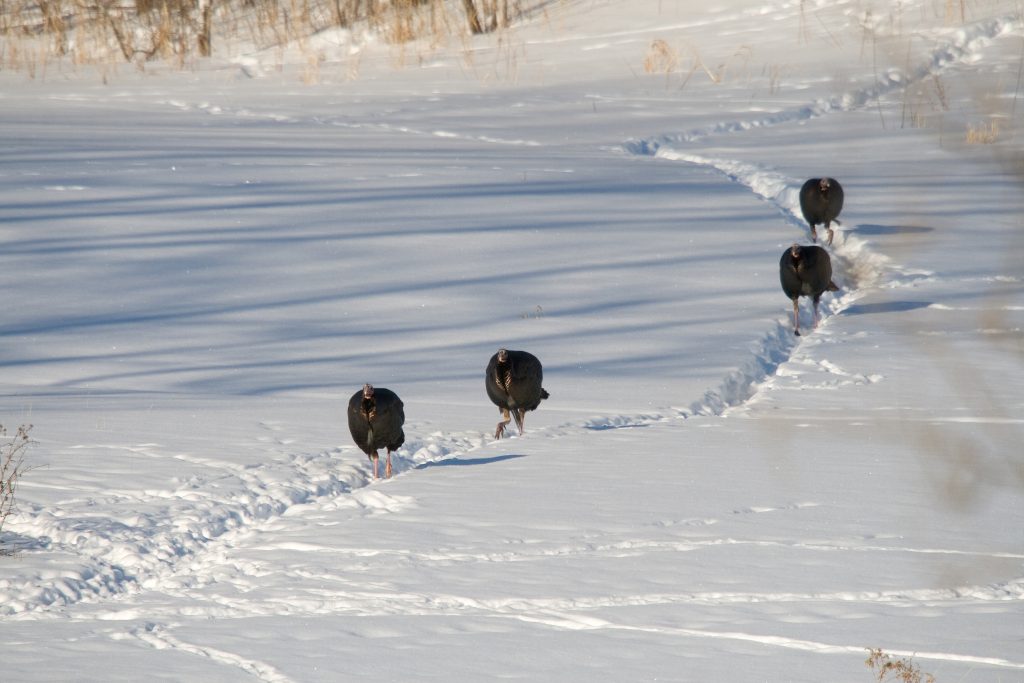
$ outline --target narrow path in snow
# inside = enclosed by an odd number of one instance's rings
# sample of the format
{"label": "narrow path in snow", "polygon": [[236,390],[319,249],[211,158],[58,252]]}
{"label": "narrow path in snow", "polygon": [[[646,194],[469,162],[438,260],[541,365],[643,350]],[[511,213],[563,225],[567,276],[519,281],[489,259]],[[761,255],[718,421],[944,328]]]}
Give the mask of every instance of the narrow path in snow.
{"label": "narrow path in snow", "polygon": [[834,97],[787,109],[759,118],[723,121],[709,127],[680,133],[666,134],[630,141],[626,145],[627,150],[637,155],[656,155],[661,148],[689,144],[719,135],[799,122],[826,116],[832,113],[860,110],[873,105],[880,97],[899,91],[913,84],[938,74],[943,70],[974,55],[994,39],[1011,32],[1018,27],[1018,19],[1012,16],[977,22],[956,32],[952,40],[935,47],[923,63],[908,72],[893,69],[882,75],[876,83],[864,88],[852,90]]}
{"label": "narrow path in snow", "polygon": [[[744,641],[774,648],[798,650],[827,655],[863,655],[866,647],[857,645],[837,645],[816,641],[731,631],[717,631],[697,629],[665,627],[651,627],[617,624],[593,616],[576,613],[560,613],[551,611],[544,615],[522,615],[515,617],[524,621],[541,624],[559,630],[618,630],[667,635],[689,638]],[[924,660],[956,662],[967,664],[990,666],[1018,670],[1024,669],[1024,662],[992,657],[982,657],[952,653],[891,650],[889,654],[896,657],[912,657]]]}
{"label": "narrow path in snow", "polygon": [[243,657],[233,653],[206,646],[197,645],[185,642],[169,634],[164,627],[151,623],[132,632],[130,635],[158,650],[171,649],[203,657],[223,665],[237,668],[266,683],[292,683],[292,679],[283,674],[275,668],[263,662]]}
{"label": "narrow path in snow", "polygon": [[[48,548],[75,548],[81,565],[77,571],[40,580],[36,577],[0,581],[1,615],[7,618],[37,618],[48,613],[50,608],[102,601],[114,596],[153,590],[179,593],[204,582],[208,576],[221,571],[221,550],[240,542],[248,532],[308,506],[339,505],[340,498],[356,509],[391,511],[402,508],[404,501],[367,487],[374,483],[365,464],[353,465],[366,459],[349,457],[356,447],[323,451],[315,454],[293,454],[252,467],[184,454],[169,456],[157,443],[132,448],[143,457],[169,457],[203,466],[203,474],[190,477],[174,490],[136,492],[108,490],[109,509],[146,509],[135,513],[133,525],[76,508],[73,500],[59,511],[24,505],[22,512],[32,518],[36,537]],[[397,473],[434,461],[467,452],[490,442],[482,433],[450,434],[435,433],[423,438],[409,438],[395,462]],[[237,567],[235,572],[241,577],[247,568]],[[82,502],[87,509],[93,504],[89,499]]]}
{"label": "narrow path in snow", "polygon": [[[84,564],[76,574],[17,583],[6,579],[0,587],[6,597],[2,613],[7,618],[40,618],[52,607],[105,600],[116,595],[156,590],[179,592],[208,579],[221,560],[219,549],[240,541],[247,531],[292,513],[340,502],[368,509],[399,510],[404,502],[370,487],[367,467],[343,464],[338,456],[354,451],[337,449],[313,454],[301,454],[249,468],[203,459],[208,474],[170,491],[147,492],[146,499],[164,499],[167,503],[141,515],[132,528],[114,519],[96,519],[87,530],[73,513],[40,509],[24,510],[33,517],[40,536],[53,546],[76,547]],[[710,168],[751,189],[803,235],[807,230],[799,216],[797,193],[801,179],[788,178],[744,161],[704,157],[683,149],[686,145],[719,135],[794,122],[869,106],[878,98],[962,60],[1007,29],[1010,19],[979,23],[958,33],[953,41],[932,51],[929,60],[910,75],[891,73],[873,86],[761,118],[720,123],[707,129],[626,142],[626,151]],[[531,432],[531,437],[555,437],[575,429],[615,429],[702,415],[721,415],[751,398],[757,386],[791,358],[800,340],[794,337],[784,315],[775,326],[752,344],[751,355],[738,370],[684,408],[574,422]],[[879,285],[896,270],[886,257],[871,252],[865,241],[841,232],[834,251],[845,290],[838,296],[827,296],[824,302],[825,316],[838,314],[863,295],[863,289]],[[399,453],[398,474],[435,461],[467,455],[491,442],[485,433],[436,434],[409,441]],[[476,140],[496,144],[540,146],[536,141],[505,139],[338,120],[320,122],[345,127],[378,126],[402,134]],[[289,122],[290,116],[168,101],[169,106],[202,110],[213,115],[255,116]],[[208,650],[199,654],[251,670],[265,680],[286,680],[258,664],[233,661],[229,655]],[[136,635],[156,647],[188,648],[155,628]],[[127,504],[136,503],[135,494],[112,491],[109,496]],[[874,381],[871,377],[850,376],[849,383]],[[86,535],[89,543],[78,543]]]}
{"label": "narrow path in snow", "polygon": [[[1017,27],[1019,21],[1012,16],[977,22],[955,33],[953,40],[934,48],[923,63],[909,73],[892,70],[872,86],[854,90],[832,98],[794,107],[765,117],[721,122],[708,128],[627,141],[623,146],[627,153],[690,164],[710,169],[747,188],[770,205],[801,235],[806,235],[807,227],[799,209],[799,190],[805,178],[790,178],[766,168],[740,160],[704,156],[689,150],[693,144],[720,136],[761,128],[795,123],[836,113],[854,111],[873,105],[881,96],[898,91],[971,57],[993,40]],[[655,421],[695,415],[720,415],[752,398],[758,384],[774,374],[782,364],[790,360],[800,341],[789,331],[788,318],[781,318],[775,327],[754,343],[751,357],[739,371],[733,373],[687,408],[664,414],[602,418],[587,424],[592,430],[635,426]],[[928,277],[933,274],[905,270],[871,249],[866,242],[845,229],[836,233],[837,238],[831,250],[840,294],[827,293],[822,299],[823,320],[848,308],[873,288],[899,286],[906,281]],[[850,384],[878,381],[868,377],[849,377]]]}

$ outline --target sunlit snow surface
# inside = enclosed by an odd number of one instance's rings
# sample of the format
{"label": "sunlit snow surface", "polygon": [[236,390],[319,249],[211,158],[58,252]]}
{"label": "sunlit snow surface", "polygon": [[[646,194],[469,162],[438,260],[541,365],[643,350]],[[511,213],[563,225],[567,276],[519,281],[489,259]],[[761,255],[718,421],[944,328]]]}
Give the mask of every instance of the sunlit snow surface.
{"label": "sunlit snow surface", "polygon": [[[907,658],[941,682],[1024,682],[1024,388],[1024,227],[1021,66],[1024,32],[1019,2],[967,2],[965,22],[930,0],[871,7],[857,2],[651,2],[548,3],[500,36],[436,46],[349,45],[350,35],[322,35],[316,84],[300,51],[237,52],[184,71],[122,68],[106,80],[89,68],[49,65],[45,76],[0,72],[0,277],[6,305],[0,327],[0,423],[34,423],[29,465],[0,541],[0,678],[8,681],[616,680],[869,682],[868,648]],[[831,251],[839,292],[824,296],[817,330],[805,299],[799,339],[778,281],[778,256],[793,242],[809,243],[795,194],[804,180],[825,174],[842,180],[847,200]],[[392,480],[377,482],[348,435],[343,407],[365,381],[397,391],[406,403],[406,439]],[[483,368],[498,346],[530,350],[543,360],[549,400],[527,416],[525,436],[493,442],[498,413],[483,393]],[[670,73],[644,71],[656,39],[677,57]],[[966,144],[968,127],[996,122],[996,144]]]}

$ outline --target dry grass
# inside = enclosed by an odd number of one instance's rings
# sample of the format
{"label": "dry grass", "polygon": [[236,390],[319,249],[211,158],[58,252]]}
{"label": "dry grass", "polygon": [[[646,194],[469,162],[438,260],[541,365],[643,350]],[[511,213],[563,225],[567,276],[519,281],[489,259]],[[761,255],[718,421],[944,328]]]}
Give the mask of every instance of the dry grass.
{"label": "dry grass", "polygon": [[676,51],[670,47],[666,41],[659,39],[655,39],[650,45],[644,61],[644,72],[651,74],[669,74],[675,72],[678,66],[678,55]]}
{"label": "dry grass", "polygon": [[321,76],[320,67],[325,58],[321,52],[316,54],[307,54],[305,67],[303,73],[302,80],[304,84],[311,85],[321,83]]}
{"label": "dry grass", "polygon": [[964,23],[966,20],[966,0],[946,0],[945,11],[946,22],[951,24],[958,23]]}
{"label": "dry grass", "polygon": [[[70,66],[130,63],[141,69],[151,60],[162,60],[180,69],[193,65],[196,59],[210,56],[233,44],[252,45],[264,51],[296,45],[308,63],[302,80],[317,82],[320,55],[309,51],[306,44],[311,36],[332,28],[350,29],[358,24],[380,34],[388,42],[400,46],[420,38],[435,46],[469,32],[467,17],[456,4],[439,0],[241,0],[0,0],[0,68],[25,72],[32,78],[42,74],[49,62],[66,61]],[[462,5],[475,14],[481,34],[502,31],[526,12],[517,0],[466,0]]]}
{"label": "dry grass", "polygon": [[748,45],[742,45],[725,59],[710,66],[696,47],[690,47],[689,69],[680,68],[682,61],[679,51],[661,39],[655,39],[648,47],[643,63],[644,71],[649,74],[665,74],[667,87],[670,83],[672,75],[677,73],[681,74],[679,89],[684,89],[696,72],[703,72],[712,83],[717,84],[724,82],[727,76],[738,76],[750,80],[749,69],[753,51]]}
{"label": "dry grass", "polygon": [[998,142],[1000,130],[997,121],[991,121],[987,123],[968,123],[965,139],[967,143],[972,145],[983,144],[989,145]]}
{"label": "dry grass", "polygon": [[0,440],[4,441],[0,447],[0,531],[2,531],[5,521],[13,511],[15,506],[15,495],[20,478],[26,470],[24,459],[27,450],[32,443],[29,438],[30,425],[21,425],[13,436],[8,436],[6,429],[0,424]]}
{"label": "dry grass", "polygon": [[930,674],[921,672],[919,668],[908,658],[894,659],[888,654],[879,649],[869,650],[869,655],[865,663],[873,672],[878,683],[884,683],[888,681],[897,681],[901,683],[935,683],[935,678]]}
{"label": "dry grass", "polygon": [[903,89],[903,98],[901,114],[901,127],[923,128],[927,126],[929,117],[950,111],[950,106],[945,84],[938,74],[932,74],[929,78],[910,84]]}
{"label": "dry grass", "polygon": [[773,95],[777,94],[780,90],[783,77],[785,76],[789,69],[786,65],[774,64],[767,64],[762,71],[762,75],[768,79],[769,86],[768,87],[769,93]]}

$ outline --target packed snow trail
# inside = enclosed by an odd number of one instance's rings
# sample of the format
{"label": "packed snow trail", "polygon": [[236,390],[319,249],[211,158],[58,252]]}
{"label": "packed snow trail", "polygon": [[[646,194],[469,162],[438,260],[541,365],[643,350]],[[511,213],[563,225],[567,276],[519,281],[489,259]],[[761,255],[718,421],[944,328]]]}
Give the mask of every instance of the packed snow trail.
{"label": "packed snow trail", "polygon": [[873,84],[846,92],[833,98],[791,108],[760,118],[723,121],[707,128],[628,141],[626,149],[635,154],[656,155],[665,146],[674,148],[707,141],[722,135],[788,124],[793,124],[838,113],[861,110],[874,105],[880,98],[905,90],[909,86],[940,74],[947,68],[967,61],[995,39],[1013,35],[1020,30],[1020,16],[1007,16],[999,18],[977,22],[953,33],[953,39],[941,43],[930,52],[928,58],[908,73],[898,69],[890,69]]}
{"label": "packed snow trail", "polygon": [[[12,579],[0,582],[0,614],[9,619],[37,618],[51,609],[101,601],[119,595],[154,590],[180,590],[203,580],[203,572],[195,573],[198,565],[213,571],[218,563],[217,548],[238,542],[238,537],[306,506],[350,504],[363,509],[391,509],[396,504],[384,494],[372,495],[367,488],[373,482],[369,470],[351,447],[312,454],[295,454],[251,467],[180,453],[170,458],[199,466],[204,474],[192,476],[176,490],[108,491],[113,511],[128,505],[134,514],[128,518],[102,516],[90,511],[96,501],[88,499],[63,504],[59,509],[23,504],[13,527],[21,536],[34,538],[33,549],[58,552],[73,548],[81,568],[42,582],[31,576],[22,582]],[[466,453],[487,442],[483,434],[434,434],[422,439],[409,439],[394,459],[396,474],[437,460]],[[164,448],[156,444],[144,444],[128,449],[142,459],[168,457]]]}
{"label": "packed snow trail", "polygon": [[[299,508],[354,494],[370,483],[364,468],[337,464],[338,456],[348,452],[335,449],[314,455],[289,455],[287,461],[263,464],[253,469],[184,454],[172,456],[218,473],[188,482],[175,490],[137,494],[111,492],[120,504],[138,506],[155,498],[167,503],[138,516],[134,528],[118,520],[90,518],[87,523],[70,508],[54,511],[35,506],[23,510],[34,522],[19,533],[32,535],[47,548],[75,547],[87,557],[81,571],[48,584],[9,586],[3,609],[8,616],[32,614],[46,608],[102,599],[163,584],[212,545]],[[787,124],[867,107],[880,97],[961,61],[1016,26],[1012,17],[977,23],[955,34],[952,40],[933,49],[928,59],[910,74],[888,73],[880,82],[828,100],[802,105],[764,118],[719,123],[707,129],[626,142],[627,152],[709,168],[750,189],[800,235],[807,233],[799,214],[797,194],[800,181],[748,162],[710,157],[680,149],[742,131]],[[594,430],[621,428],[702,415],[721,415],[750,399],[759,385],[789,359],[798,343],[784,316],[767,333],[750,344],[750,356],[739,369],[684,407],[650,413],[606,416],[540,430],[554,436],[582,427]],[[877,286],[893,268],[885,257],[871,252],[864,240],[842,231],[834,251],[842,294],[823,298],[823,324],[859,299],[864,288]],[[465,455],[487,443],[483,435],[450,435],[438,433],[419,443],[408,443],[399,453],[399,472],[406,462],[417,465]],[[396,134],[474,141],[488,144],[539,147],[544,143],[372,122],[316,118],[317,124],[353,128],[368,126]],[[293,115],[202,103],[194,106],[173,98],[163,102],[185,112],[196,110],[215,116],[268,119],[287,125],[301,122]],[[143,444],[136,448],[140,457],[161,457],[163,449]],[[222,490],[227,482],[231,495],[227,499],[209,490],[211,484]],[[170,529],[160,524],[167,517],[176,520]],[[88,528],[88,543],[82,544],[84,529]]]}
{"label": "packed snow trail", "polygon": [[[864,328],[900,329],[865,313],[893,311],[943,317],[923,334],[970,337],[976,330],[956,326],[960,312],[991,311],[986,301],[954,291],[970,277],[899,268],[859,238],[881,228],[852,221],[838,235],[833,253],[846,290],[828,301],[820,333],[793,338],[781,296],[734,371],[668,404],[589,411],[596,419],[559,413],[555,425],[528,428],[526,436],[496,443],[474,428],[493,425],[493,415],[467,429],[436,431],[435,422],[410,422],[394,480],[372,483],[363,454],[344,444],[342,427],[313,434],[314,417],[290,420],[304,431],[286,435],[281,422],[260,421],[258,445],[215,429],[207,441],[113,435],[108,440],[76,441],[65,455],[90,454],[99,472],[61,473],[59,505],[27,504],[13,527],[29,561],[46,553],[55,569],[0,580],[0,614],[20,647],[12,649],[16,672],[39,672],[35,650],[68,667],[121,654],[172,672],[187,658],[200,678],[237,676],[276,683],[316,679],[304,661],[329,651],[335,679],[385,662],[397,680],[418,677],[426,660],[449,673],[479,655],[484,679],[496,669],[494,654],[511,652],[509,669],[540,679],[551,650],[568,655],[568,679],[593,679],[583,666],[610,651],[627,670],[700,671],[702,680],[735,679],[738,665],[818,679],[845,680],[870,646],[937,665],[958,664],[952,678],[997,680],[1024,668],[1012,645],[1021,605],[1020,554],[1003,529],[1019,507],[986,494],[984,503],[1003,515],[943,516],[930,483],[944,451],[927,448],[927,467],[916,468],[913,450],[885,442],[892,433],[918,428],[946,437],[948,427],[976,452],[984,447],[964,434],[1015,443],[1019,419],[979,402],[972,412],[930,402],[909,418],[897,399],[877,406],[861,399],[893,384],[883,375],[915,355],[910,335],[893,334],[906,354],[879,361]],[[800,179],[747,160],[724,158],[714,143],[861,111],[884,94],[895,95],[907,76],[889,71],[879,84],[746,122],[728,122],[624,145],[636,166],[706,170],[712,186],[745,188],[757,212],[782,220],[781,239],[805,239],[794,195]],[[487,147],[530,157],[524,173],[579,174],[551,138],[534,130],[494,133],[445,121],[432,125],[251,107],[185,104],[187,97],[160,95],[158,107],[180,109],[183,120],[288,128],[365,133],[444,146],[451,175],[466,176],[460,153]],[[181,252],[203,242],[238,249],[234,228],[190,231],[160,225],[151,239],[179,252],[146,254],[175,283],[219,261],[223,254]],[[935,50],[913,78],[931,77],[1014,25],[997,21],[972,25]],[[200,317],[279,314],[293,303],[333,300],[322,292],[274,293],[271,305],[202,303]],[[82,240],[74,233],[10,245],[19,258],[75,253]],[[68,321],[58,315],[19,318],[10,336],[44,334]],[[275,342],[328,333],[322,320],[271,320],[290,333]],[[923,299],[888,307],[860,302],[880,289],[910,289]],[[93,193],[102,183],[72,175],[47,183],[48,192]],[[1009,269],[980,274],[974,291],[997,283],[1014,297],[1020,279]],[[133,210],[84,195],[88,216],[102,222]],[[260,218],[259,244],[275,258],[288,239]],[[337,397],[283,394],[265,410],[274,414],[294,399],[308,407]],[[1008,317],[985,325],[977,333],[1013,339],[1020,329]],[[136,376],[117,367],[63,386],[80,386]],[[158,213],[184,217],[175,177]],[[68,312],[76,325],[103,328],[105,318],[88,310]],[[181,372],[171,362],[133,371],[145,380]],[[48,222],[74,215],[74,201],[32,215]],[[275,202],[258,189],[237,201],[271,211]],[[303,387],[282,352],[280,387]],[[319,251],[332,233],[318,227],[299,236]],[[139,319],[185,323],[190,317],[158,309]],[[628,313],[638,298],[623,296],[618,308],[594,307],[599,315]],[[369,250],[377,225],[370,222],[351,247]],[[417,172],[394,165],[383,170],[394,185]],[[208,390],[201,359],[188,390]],[[132,228],[110,238],[120,248],[133,251]],[[631,193],[625,223],[645,217]],[[247,359],[229,369],[245,375],[263,366]],[[106,418],[75,406],[80,425]],[[354,149],[367,158],[392,151],[386,140],[379,149]],[[523,279],[540,277],[560,264],[532,267]],[[217,209],[240,223],[251,220],[225,204]],[[628,273],[641,273],[654,262],[633,259]],[[447,226],[407,233],[430,240]],[[343,152],[315,163],[330,168],[352,150]],[[997,310],[1017,313],[1021,306],[1008,297]],[[429,326],[387,329],[413,336]],[[256,431],[251,412],[235,423]],[[475,327],[441,332],[472,337]],[[795,12],[796,2],[767,7]]]}

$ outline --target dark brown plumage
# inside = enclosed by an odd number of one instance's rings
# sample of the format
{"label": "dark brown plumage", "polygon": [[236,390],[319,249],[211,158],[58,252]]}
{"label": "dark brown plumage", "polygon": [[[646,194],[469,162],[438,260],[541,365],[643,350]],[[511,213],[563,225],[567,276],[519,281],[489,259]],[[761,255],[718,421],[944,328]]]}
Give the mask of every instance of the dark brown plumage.
{"label": "dark brown plumage", "polygon": [[373,463],[374,478],[378,478],[378,449],[387,448],[386,476],[390,477],[392,473],[391,452],[401,447],[404,442],[405,436],[402,428],[404,423],[404,405],[395,393],[385,388],[376,388],[368,384],[350,398],[348,409],[348,420],[350,431],[355,442]]}
{"label": "dark brown plumage", "polygon": [[843,189],[839,182],[832,178],[813,178],[806,181],[800,191],[799,197],[802,214],[810,226],[812,240],[817,241],[816,224],[823,224],[828,233],[828,245],[832,245],[833,237],[832,223],[841,224],[837,218],[843,208],[844,194]]}
{"label": "dark brown plumage", "polygon": [[783,291],[793,302],[794,333],[799,336],[799,296],[812,296],[814,316],[814,326],[818,324],[818,306],[821,295],[826,291],[835,291],[839,288],[832,281],[832,269],[829,255],[821,246],[801,246],[796,243],[784,252],[780,260],[780,279]]}
{"label": "dark brown plumage", "polygon": [[541,363],[533,354],[523,351],[501,349],[490,358],[485,374],[485,385],[487,393],[492,402],[498,406],[503,418],[497,425],[495,438],[500,439],[511,419],[515,419],[519,432],[523,433],[525,413],[536,409],[541,400],[549,398],[548,392],[542,388],[543,372]]}

